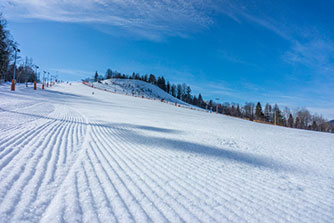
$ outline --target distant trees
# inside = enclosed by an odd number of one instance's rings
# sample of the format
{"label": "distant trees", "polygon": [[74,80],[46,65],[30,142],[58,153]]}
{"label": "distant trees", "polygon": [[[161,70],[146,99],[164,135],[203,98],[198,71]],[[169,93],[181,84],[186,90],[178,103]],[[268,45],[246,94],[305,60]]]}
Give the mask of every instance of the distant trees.
{"label": "distant trees", "polygon": [[105,77],[105,79],[111,79],[112,77],[112,70],[111,69],[107,69]]}
{"label": "distant trees", "polygon": [[177,86],[177,93],[176,97],[181,100],[182,98],[182,86],[183,85],[179,84]]}
{"label": "distant trees", "polygon": [[150,74],[148,81],[148,82],[152,84],[156,84],[156,79],[154,75],[152,74]]}
{"label": "distant trees", "polygon": [[[140,76],[138,73],[133,72],[131,76],[123,74],[120,73],[116,71],[112,71],[111,69],[107,69],[105,76],[106,79],[114,78],[125,79],[132,79],[144,81],[152,84],[155,85],[167,93],[177,98],[190,104],[192,104],[202,108],[206,108],[208,107],[207,102],[205,102],[201,94],[200,93],[197,97],[191,94],[192,92],[190,86],[188,86],[184,83],[175,85],[176,84],[172,84],[163,77],[165,76],[159,76],[157,77],[153,74]],[[94,81],[99,81],[103,79],[100,75],[99,77],[97,71],[93,77]]]}
{"label": "distant trees", "polygon": [[309,111],[307,109],[303,108],[304,109],[297,110],[296,115],[299,119],[299,124],[298,128],[305,129],[307,129],[310,124],[311,120],[311,115]]}
{"label": "distant trees", "polygon": [[294,120],[292,114],[290,114],[288,120],[287,126],[291,128],[295,127],[294,126]]}
{"label": "distant trees", "polygon": [[[192,95],[192,91],[190,87],[184,83],[182,84],[174,84],[169,82],[162,76],[157,77],[153,74],[140,76],[138,73],[133,72],[131,76],[119,73],[119,72],[108,69],[105,76],[106,79],[112,78],[129,79],[141,80],[155,85],[169,94],[187,103],[216,112],[223,114],[246,119],[251,120],[258,120],[262,122],[293,128],[308,129],[317,131],[334,132],[334,122],[333,125],[320,116],[311,114],[306,108],[298,109],[294,112],[291,112],[289,108],[285,106],[282,111],[277,104],[272,105],[268,103],[265,104],[264,109],[259,101],[256,105],[251,102],[246,102],[243,106],[239,104],[225,102],[221,104],[214,103],[212,100],[206,101],[203,98],[201,94],[196,95]],[[95,77],[100,78],[96,72]]]}
{"label": "distant trees", "polygon": [[[6,21],[7,20],[3,19],[1,12],[0,15],[0,81],[10,81],[13,79],[14,63],[14,47],[18,48],[17,47],[17,43],[13,41],[9,32],[6,28]],[[35,66],[32,62],[32,59],[26,58],[23,64],[15,65],[16,73],[16,78],[15,78],[18,83],[37,81],[38,76],[35,70],[34,71]],[[19,55],[18,58],[19,60]]]}
{"label": "distant trees", "polygon": [[94,77],[94,81],[97,82],[99,80],[99,76],[96,70]]}
{"label": "distant trees", "polygon": [[158,77],[157,83],[156,83],[158,87],[165,91],[167,90],[166,83],[164,77]]}
{"label": "distant trees", "polygon": [[264,113],[262,111],[262,107],[260,102],[258,102],[256,106],[256,108],[255,115],[258,120],[264,120]]}
{"label": "distant trees", "polygon": [[176,86],[174,83],[171,87],[171,91],[170,94],[174,97],[176,97]]}
{"label": "distant trees", "polygon": [[10,49],[10,43],[8,35],[9,35],[8,31],[4,28],[6,28],[6,22],[3,18],[2,20],[2,16],[0,13],[0,76],[4,78],[8,70],[8,66],[9,66],[11,50]]}
{"label": "distant trees", "polygon": [[264,115],[265,121],[272,122],[273,118],[272,111],[272,106],[270,104],[266,103],[264,111]]}
{"label": "distant trees", "polygon": [[170,94],[171,88],[170,82],[168,80],[166,87],[166,92]]}

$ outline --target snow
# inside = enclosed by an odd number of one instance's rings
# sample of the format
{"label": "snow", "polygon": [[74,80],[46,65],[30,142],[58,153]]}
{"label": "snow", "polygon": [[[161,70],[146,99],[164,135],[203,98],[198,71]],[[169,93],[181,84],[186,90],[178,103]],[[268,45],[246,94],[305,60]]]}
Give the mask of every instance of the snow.
{"label": "snow", "polygon": [[98,90],[79,83],[62,83],[42,91],[18,85],[16,92],[10,92],[8,85],[0,85],[0,222],[273,222],[334,222],[334,138],[332,134],[292,129],[262,124],[220,115],[187,109],[155,100],[150,100]]}
{"label": "snow", "polygon": [[94,81],[93,86],[98,88],[101,89],[105,89],[110,91],[113,92],[121,94],[137,96],[144,96],[145,98],[154,99],[163,99],[170,102],[189,106],[191,106],[186,103],[176,98],[162,90],[158,87],[140,80],[126,79],[121,79],[111,78],[113,79],[109,79],[102,81],[100,82],[102,83],[95,82]]}

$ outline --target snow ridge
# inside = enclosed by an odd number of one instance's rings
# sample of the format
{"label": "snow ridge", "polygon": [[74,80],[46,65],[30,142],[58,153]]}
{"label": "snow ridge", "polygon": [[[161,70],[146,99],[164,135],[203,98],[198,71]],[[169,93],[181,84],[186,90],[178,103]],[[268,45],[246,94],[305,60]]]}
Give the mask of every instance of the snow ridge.
{"label": "snow ridge", "polygon": [[155,99],[159,99],[157,100],[163,99],[170,102],[175,103],[181,104],[182,105],[186,105],[191,106],[186,103],[176,98],[154,85],[140,80],[127,79],[123,79],[111,78],[113,79],[109,79],[102,81],[100,82],[102,83],[97,82],[93,83],[94,86],[99,88],[102,89],[106,89],[111,91],[117,93],[142,97],[143,96],[146,98]]}

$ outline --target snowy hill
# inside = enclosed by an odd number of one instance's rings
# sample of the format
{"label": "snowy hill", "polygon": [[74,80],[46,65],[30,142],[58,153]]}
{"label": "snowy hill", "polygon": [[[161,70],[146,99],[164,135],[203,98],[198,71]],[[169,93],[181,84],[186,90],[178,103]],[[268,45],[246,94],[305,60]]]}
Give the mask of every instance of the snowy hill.
{"label": "snowy hill", "polygon": [[92,88],[81,83],[57,85],[44,91],[18,85],[16,92],[10,92],[8,85],[0,86],[0,222],[237,222],[334,222],[334,138],[332,134],[292,129],[252,122],[225,116],[182,108],[155,100],[150,100],[97,90],[92,94]]}
{"label": "snowy hill", "polygon": [[102,89],[106,89],[111,91],[114,92],[123,94],[139,96],[144,96],[145,98],[158,99],[163,99],[170,102],[184,105],[188,105],[188,104],[178,99],[167,93],[158,87],[149,83],[140,80],[126,79],[116,79],[115,78],[111,79],[105,80],[100,83],[97,82],[93,83],[94,86]]}

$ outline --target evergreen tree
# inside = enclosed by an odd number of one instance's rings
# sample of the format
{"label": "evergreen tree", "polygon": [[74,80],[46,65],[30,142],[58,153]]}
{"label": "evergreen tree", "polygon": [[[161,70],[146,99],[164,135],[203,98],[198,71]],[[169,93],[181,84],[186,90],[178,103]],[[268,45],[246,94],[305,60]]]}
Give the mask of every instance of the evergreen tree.
{"label": "evergreen tree", "polygon": [[96,70],[94,77],[94,81],[97,82],[98,80],[98,74]]}
{"label": "evergreen tree", "polygon": [[202,96],[199,92],[198,99],[197,107],[198,106],[203,108],[205,103],[203,100]]}
{"label": "evergreen tree", "polygon": [[288,127],[293,128],[294,126],[294,120],[292,114],[290,114],[288,120]]}
{"label": "evergreen tree", "polygon": [[167,81],[166,90],[167,93],[170,93],[171,91],[171,86],[169,81]]}
{"label": "evergreen tree", "polygon": [[176,97],[176,93],[177,95],[176,90],[176,85],[174,84],[172,84],[171,89],[171,95],[174,97]]}
{"label": "evergreen tree", "polygon": [[148,76],[149,75],[145,74],[142,79],[143,81],[147,82],[148,80]]}
{"label": "evergreen tree", "polygon": [[184,82],[181,86],[181,99],[184,101],[186,98],[186,90],[187,86]]}
{"label": "evergreen tree", "polygon": [[150,74],[148,82],[152,84],[156,84],[156,76],[155,78],[154,74]]}
{"label": "evergreen tree", "polygon": [[198,100],[196,96],[194,96],[192,100],[192,103],[190,103],[197,106],[198,104]]}
{"label": "evergreen tree", "polygon": [[161,89],[165,91],[167,90],[166,86],[166,82],[164,77],[162,75],[161,80]]}
{"label": "evergreen tree", "polygon": [[255,115],[258,120],[263,120],[264,119],[264,115],[262,111],[262,107],[260,102],[258,102],[256,106],[256,110]]}
{"label": "evergreen tree", "polygon": [[166,91],[166,85],[165,80],[163,76],[161,78],[159,75],[157,82],[157,86],[163,90]]}
{"label": "evergreen tree", "polygon": [[183,85],[179,84],[177,86],[177,97],[178,99],[182,99],[182,86]]}
{"label": "evergreen tree", "polygon": [[213,106],[213,101],[211,100],[209,100],[208,107],[209,110],[212,110]]}
{"label": "evergreen tree", "polygon": [[111,69],[107,69],[105,79],[111,79],[112,77],[112,70]]}
{"label": "evergreen tree", "polygon": [[284,126],[284,121],[280,110],[277,104],[276,103],[273,109],[274,115],[274,123],[275,125],[279,125]]}
{"label": "evergreen tree", "polygon": [[135,75],[136,77],[135,72],[133,72],[131,77],[129,78],[131,79],[135,79]]}
{"label": "evergreen tree", "polygon": [[185,102],[190,103],[192,102],[191,89],[189,86],[186,86],[185,94],[184,99]]}
{"label": "evergreen tree", "polygon": [[11,51],[11,46],[13,45],[12,41],[10,41],[8,37],[9,33],[6,29],[6,21],[2,18],[2,14],[0,12],[0,79],[5,79],[3,80],[8,81],[12,79],[10,75],[7,75],[9,66]]}

